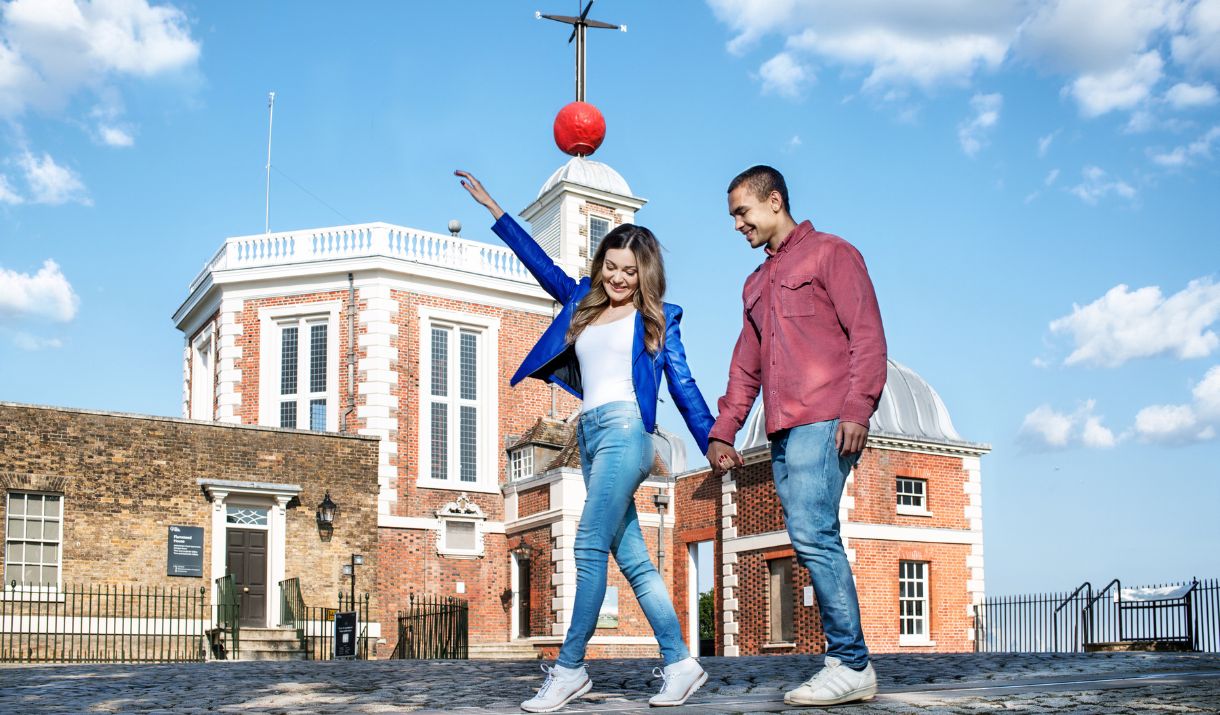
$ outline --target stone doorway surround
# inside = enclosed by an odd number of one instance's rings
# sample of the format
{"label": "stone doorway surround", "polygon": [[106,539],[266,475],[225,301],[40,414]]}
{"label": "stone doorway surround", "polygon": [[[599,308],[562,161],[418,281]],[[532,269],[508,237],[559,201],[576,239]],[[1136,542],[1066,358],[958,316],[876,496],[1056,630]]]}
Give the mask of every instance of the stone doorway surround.
{"label": "stone doorway surround", "polygon": [[[197,482],[212,504],[210,528],[212,597],[215,601],[215,580],[225,575],[226,567],[227,530],[230,526],[227,521],[227,506],[231,503],[266,507],[268,511],[267,537],[267,591],[266,626],[271,627],[279,624],[280,612],[279,582],[285,579],[286,533],[286,509],[289,502],[301,493],[300,485],[207,479],[198,479]],[[247,528],[234,523],[233,528]]]}

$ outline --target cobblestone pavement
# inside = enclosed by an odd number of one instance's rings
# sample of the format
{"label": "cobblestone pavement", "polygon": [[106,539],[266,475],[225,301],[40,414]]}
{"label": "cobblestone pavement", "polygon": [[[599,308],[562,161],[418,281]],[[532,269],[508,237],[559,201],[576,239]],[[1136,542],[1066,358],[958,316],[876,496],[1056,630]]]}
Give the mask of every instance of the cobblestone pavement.
{"label": "cobblestone pavement", "polygon": [[[265,713],[270,715],[306,713],[514,713],[543,679],[537,661],[376,661],[284,663],[254,662],[154,665],[0,666],[0,714],[33,715],[44,713]],[[1028,713],[1220,713],[1220,654],[993,654],[901,655],[875,656],[881,694],[869,703],[836,707],[834,713],[978,714],[998,711]],[[809,712],[785,707],[782,694],[821,667],[819,656],[702,658],[710,680],[686,706],[662,711],[665,715],[772,712]],[[567,711],[586,713],[648,713],[647,698],[660,684],[651,674],[656,660],[591,660],[594,690]]]}

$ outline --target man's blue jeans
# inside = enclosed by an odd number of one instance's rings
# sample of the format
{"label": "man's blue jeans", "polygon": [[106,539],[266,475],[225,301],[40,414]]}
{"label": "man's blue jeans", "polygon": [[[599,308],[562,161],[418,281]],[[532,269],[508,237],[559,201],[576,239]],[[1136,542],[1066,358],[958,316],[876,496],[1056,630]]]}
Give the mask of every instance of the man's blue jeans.
{"label": "man's blue jeans", "polygon": [[856,590],[849,564],[840,538],[839,505],[848,474],[859,458],[859,454],[840,456],[834,446],[839,420],[835,419],[781,430],[772,437],[771,444],[773,477],[782,506],[789,536],[798,561],[809,570],[816,595],[827,644],[827,655],[837,658],[845,665],[857,670],[863,669],[869,662],[869,655],[864,639]]}
{"label": "man's blue jeans", "polygon": [[690,656],[683,641],[676,613],[662,578],[651,561],[641,530],[634,501],[634,493],[651,471],[655,453],[651,436],[644,429],[638,406],[633,402],[612,402],[580,414],[578,435],[582,468],[587,494],[574,545],[577,579],[575,603],[569,628],[557,659],[559,665],[575,669],[583,664],[587,643],[594,633],[599,612],[605,597],[609,554],[613,553],[620,569],[630,584],[657,638],[663,660],[667,666]]}

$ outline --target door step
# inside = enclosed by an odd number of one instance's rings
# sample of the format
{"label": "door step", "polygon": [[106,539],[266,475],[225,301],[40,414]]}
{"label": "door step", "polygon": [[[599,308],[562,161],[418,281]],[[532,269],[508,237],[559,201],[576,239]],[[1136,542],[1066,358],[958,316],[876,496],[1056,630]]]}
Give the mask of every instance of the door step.
{"label": "door step", "polygon": [[468,658],[483,660],[535,660],[540,658],[540,652],[528,641],[520,640],[500,643],[472,643],[468,645]]}
{"label": "door step", "polygon": [[297,636],[297,631],[293,628],[260,628],[242,627],[239,633],[239,652],[236,659],[244,661],[261,661],[265,660],[282,661],[306,660],[306,655]]}

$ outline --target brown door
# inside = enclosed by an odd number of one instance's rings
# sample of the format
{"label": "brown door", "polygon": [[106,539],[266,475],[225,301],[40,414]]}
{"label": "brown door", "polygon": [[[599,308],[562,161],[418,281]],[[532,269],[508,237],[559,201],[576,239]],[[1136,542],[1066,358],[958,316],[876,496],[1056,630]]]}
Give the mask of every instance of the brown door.
{"label": "brown door", "polygon": [[235,586],[240,599],[240,622],[242,626],[261,627],[266,625],[267,571],[267,532],[259,530],[227,529],[226,572],[234,576]]}
{"label": "brown door", "polygon": [[518,608],[518,623],[519,627],[518,637],[527,638],[531,636],[530,616],[531,608],[530,596],[531,592],[530,567],[530,559],[517,559],[517,567],[519,603]]}

